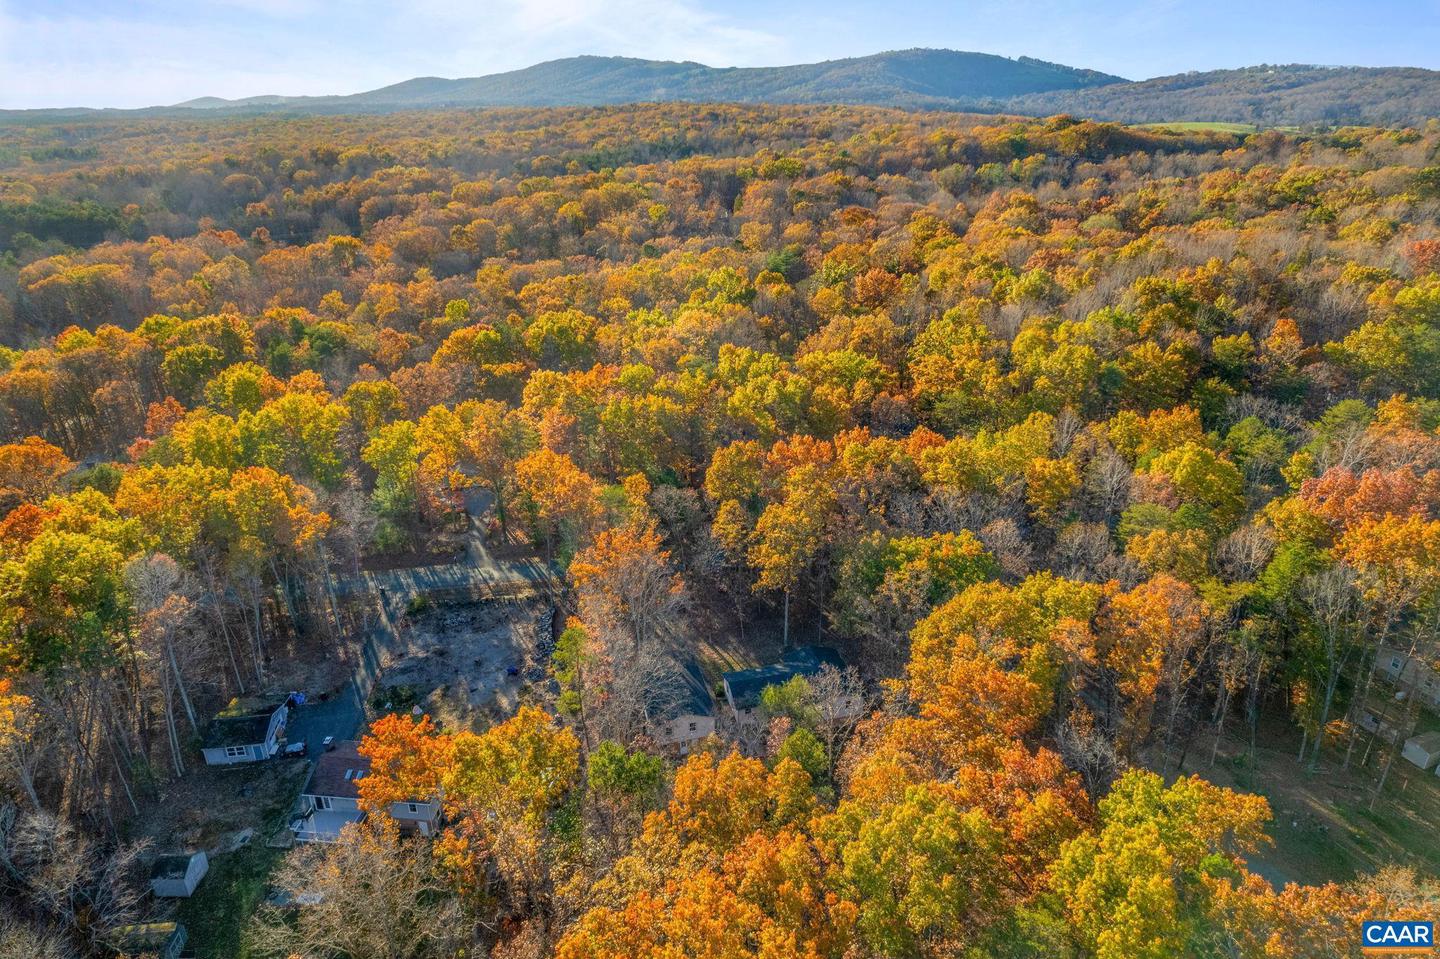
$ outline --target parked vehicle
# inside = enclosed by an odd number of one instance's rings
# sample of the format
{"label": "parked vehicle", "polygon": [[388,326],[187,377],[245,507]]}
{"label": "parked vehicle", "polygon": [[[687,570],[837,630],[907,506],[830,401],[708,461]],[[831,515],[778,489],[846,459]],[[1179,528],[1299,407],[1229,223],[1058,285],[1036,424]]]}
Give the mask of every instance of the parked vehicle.
{"label": "parked vehicle", "polygon": [[304,757],[307,753],[307,746],[304,740],[287,744],[282,751],[282,755],[286,758]]}

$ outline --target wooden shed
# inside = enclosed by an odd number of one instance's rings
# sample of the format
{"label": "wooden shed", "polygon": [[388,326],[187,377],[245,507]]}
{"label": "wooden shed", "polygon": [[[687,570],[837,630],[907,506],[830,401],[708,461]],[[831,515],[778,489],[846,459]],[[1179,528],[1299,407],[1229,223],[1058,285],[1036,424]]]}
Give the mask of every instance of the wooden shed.
{"label": "wooden shed", "polygon": [[179,959],[187,942],[187,931],[183,924],[172,922],[154,922],[122,926],[108,936],[109,946],[121,956],[143,956],[161,959]]}

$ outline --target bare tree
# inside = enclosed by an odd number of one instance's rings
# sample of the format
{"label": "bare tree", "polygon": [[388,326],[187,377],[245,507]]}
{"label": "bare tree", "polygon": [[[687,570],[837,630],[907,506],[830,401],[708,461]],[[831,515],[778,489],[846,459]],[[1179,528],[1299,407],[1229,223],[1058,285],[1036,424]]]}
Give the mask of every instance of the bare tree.
{"label": "bare tree", "polygon": [[[184,645],[187,660],[195,658],[200,651],[192,628],[197,619],[197,609],[191,597],[194,591],[193,579],[165,554],[151,554],[135,558],[126,568],[126,579],[139,620],[140,641],[149,661],[158,664],[158,669],[147,670],[153,683],[160,691],[173,766],[177,777],[185,771],[180,735],[177,728],[175,705],[177,698],[181,705],[192,735],[198,735],[199,727],[176,646]],[[189,641],[179,642],[182,635]]]}
{"label": "bare tree", "polygon": [[829,761],[831,778],[834,778],[839,757],[858,725],[866,716],[866,698],[864,685],[857,671],[852,668],[842,670],[826,665],[809,682],[818,719],[815,732],[825,747]]}
{"label": "bare tree", "polygon": [[1060,724],[1056,738],[1060,753],[1069,767],[1079,772],[1088,794],[1093,797],[1103,795],[1114,780],[1125,769],[1126,764],[1112,740],[1101,731],[1093,716],[1083,706],[1079,706]]}
{"label": "bare tree", "polygon": [[1323,666],[1323,696],[1317,731],[1309,760],[1309,767],[1313,772],[1318,766],[1320,752],[1339,680],[1358,648],[1355,635],[1362,607],[1361,598],[1355,586],[1354,572],[1342,563],[1329,569],[1309,576],[1301,584],[1300,599],[1319,635]]}
{"label": "bare tree", "polygon": [[1033,567],[1032,549],[1014,519],[1001,517],[987,524],[979,532],[979,537],[986,547],[996,558],[1005,574],[1015,579],[1025,578]]}
{"label": "bare tree", "polygon": [[8,917],[0,910],[0,956],[28,959],[74,959],[77,955],[66,938],[54,929],[14,917]]}
{"label": "bare tree", "polygon": [[26,695],[0,682],[0,770],[18,785],[37,813],[44,810],[36,788],[36,775],[42,763],[49,754],[53,733],[43,702],[34,697],[43,695],[43,690],[36,684],[35,696]]}
{"label": "bare tree", "polygon": [[1129,501],[1133,473],[1128,463],[1108,444],[1102,446],[1095,456],[1088,463],[1084,477],[1084,487],[1091,501],[1106,515],[1118,514]]}
{"label": "bare tree", "polygon": [[18,816],[12,806],[0,810],[0,889],[7,904],[30,915],[45,928],[61,933],[83,950],[92,953],[114,928],[135,921],[143,895],[140,864],[149,844],[142,842],[106,848],[80,831],[73,823],[42,812]]}
{"label": "bare tree", "polygon": [[1242,527],[1224,538],[1217,544],[1214,552],[1215,564],[1221,573],[1230,579],[1237,581],[1253,579],[1269,561],[1274,549],[1274,535],[1266,526],[1255,523]]}
{"label": "bare tree", "polygon": [[458,900],[440,878],[429,844],[402,838],[394,829],[361,824],[346,827],[339,843],[302,845],[289,854],[273,882],[289,902],[288,907],[263,906],[255,934],[256,944],[269,956],[384,956],[390,959],[426,959],[467,953],[473,937],[464,921]]}

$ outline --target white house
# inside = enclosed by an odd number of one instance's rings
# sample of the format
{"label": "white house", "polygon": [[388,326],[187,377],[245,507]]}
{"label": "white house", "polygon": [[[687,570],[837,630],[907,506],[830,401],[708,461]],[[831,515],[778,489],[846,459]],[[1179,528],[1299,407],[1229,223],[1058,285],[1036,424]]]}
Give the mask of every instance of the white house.
{"label": "white house", "polygon": [[359,805],[359,783],[370,770],[370,760],[358,752],[358,742],[343,741],[335,744],[335,749],[321,754],[300,797],[300,817],[291,823],[291,829],[299,842],[335,842],[344,826],[361,820],[364,814]]}
{"label": "white house", "polygon": [[[299,842],[338,842],[343,826],[363,820],[366,814],[359,804],[359,785],[371,770],[370,759],[359,752],[357,741],[340,741],[333,750],[321,754],[299,800],[299,814],[291,823],[291,830]],[[440,801],[416,799],[392,803],[389,812],[402,832],[430,836],[438,830],[442,811]]]}
{"label": "white house", "polygon": [[283,704],[270,711],[244,716],[216,717],[207,729],[202,744],[202,752],[207,765],[225,765],[258,761],[270,758],[278,752],[288,717],[288,706]]}
{"label": "white house", "polygon": [[441,805],[437,800],[411,800],[391,803],[390,815],[398,824],[402,833],[411,832],[424,836],[431,836],[438,830],[441,816]]}
{"label": "white house", "polygon": [[150,887],[153,894],[158,897],[189,898],[208,871],[208,858],[204,850],[190,854],[165,855],[156,860],[150,874]]}
{"label": "white house", "polygon": [[1424,655],[1410,656],[1409,650],[1385,646],[1377,652],[1377,667],[1395,685],[1411,691],[1425,704],[1432,708],[1440,708],[1440,677]]}

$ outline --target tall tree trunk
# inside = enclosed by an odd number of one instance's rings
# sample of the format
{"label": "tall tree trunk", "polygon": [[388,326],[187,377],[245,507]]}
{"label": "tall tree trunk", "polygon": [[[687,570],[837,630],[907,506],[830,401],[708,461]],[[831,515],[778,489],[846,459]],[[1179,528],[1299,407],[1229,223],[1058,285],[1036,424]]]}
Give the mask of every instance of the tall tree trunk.
{"label": "tall tree trunk", "polygon": [[239,694],[243,695],[246,691],[235,650],[234,641],[229,628],[225,608],[224,594],[220,590],[212,567],[207,561],[203,566],[210,589],[212,607],[226,645],[226,652],[231,665]]}
{"label": "tall tree trunk", "polygon": [[1324,737],[1324,731],[1327,725],[1340,672],[1340,665],[1336,663],[1332,651],[1330,659],[1330,664],[1325,693],[1315,739],[1312,750],[1308,768],[1311,773],[1315,772],[1318,768],[1319,757]]}
{"label": "tall tree trunk", "polygon": [[[1369,697],[1378,665],[1380,653],[1395,618],[1394,614],[1387,610],[1373,645],[1374,649],[1370,656],[1370,663],[1361,695],[1351,709],[1352,717],[1348,743],[1342,769],[1349,769],[1357,739],[1359,726],[1358,717],[1353,714],[1358,707],[1361,713],[1369,706]],[[1367,744],[1365,759],[1368,760],[1369,744]]]}
{"label": "tall tree trunk", "polygon": [[179,696],[193,734],[199,735],[198,724],[195,711],[191,702],[175,655],[171,631],[167,629],[166,633],[165,644],[170,667],[173,673]]}
{"label": "tall tree trunk", "polygon": [[177,778],[183,777],[185,770],[179,739],[176,728],[174,712],[174,697],[167,676],[162,683],[163,702],[168,741],[171,753],[172,764]]}

